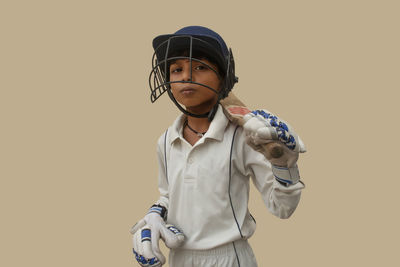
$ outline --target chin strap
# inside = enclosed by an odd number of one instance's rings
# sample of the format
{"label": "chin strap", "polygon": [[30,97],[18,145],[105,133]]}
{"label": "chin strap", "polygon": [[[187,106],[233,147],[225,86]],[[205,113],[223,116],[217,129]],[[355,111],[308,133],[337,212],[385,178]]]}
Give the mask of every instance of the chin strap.
{"label": "chin strap", "polygon": [[210,122],[212,121],[218,109],[219,103],[219,99],[217,102],[208,113],[208,116],[207,117]]}
{"label": "chin strap", "polygon": [[224,90],[221,90],[218,95],[218,99],[216,103],[209,112],[207,117],[210,122],[212,121],[218,109],[220,103],[221,102],[219,101],[226,97],[224,95],[222,92]]}

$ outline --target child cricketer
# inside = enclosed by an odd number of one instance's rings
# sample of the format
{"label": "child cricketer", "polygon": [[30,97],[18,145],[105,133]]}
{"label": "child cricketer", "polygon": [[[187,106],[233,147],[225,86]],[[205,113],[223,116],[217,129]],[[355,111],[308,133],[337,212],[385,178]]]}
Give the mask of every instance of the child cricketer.
{"label": "child cricketer", "polygon": [[[170,248],[169,263],[171,267],[211,266],[226,267],[238,266],[249,267],[257,266],[256,260],[248,241],[255,231],[256,223],[248,208],[250,178],[261,194],[266,206],[271,213],[281,218],[288,218],[297,207],[304,184],[300,181],[296,162],[300,151],[305,151],[303,143],[289,125],[265,110],[254,111],[245,116],[245,124],[242,128],[230,122],[223,112],[219,102],[229,94],[237,80],[234,70],[234,61],[231,49],[228,49],[220,35],[208,28],[197,26],[189,26],[170,34],[157,36],[153,41],[154,53],[152,70],[150,75],[151,99],[154,103],[165,91],[182,113],[158,140],[159,187],[160,197],[142,220],[132,227],[134,255],[141,266],[161,266],[167,261],[159,248],[159,238],[163,239],[166,245]],[[277,158],[267,158],[256,150],[258,145],[272,141],[282,143],[285,148],[283,157]]]}

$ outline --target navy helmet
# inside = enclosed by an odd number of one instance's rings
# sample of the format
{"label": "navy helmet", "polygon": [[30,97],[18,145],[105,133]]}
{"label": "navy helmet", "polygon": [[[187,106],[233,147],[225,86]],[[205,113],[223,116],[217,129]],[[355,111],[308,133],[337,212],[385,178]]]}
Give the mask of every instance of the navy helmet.
{"label": "navy helmet", "polygon": [[[190,26],[182,28],[173,34],[160,35],[153,39],[153,44],[154,52],[152,60],[152,69],[149,78],[149,82],[151,93],[151,101],[154,102],[166,91],[171,99],[183,113],[196,117],[209,117],[211,120],[215,113],[220,100],[226,97],[232,89],[238,79],[235,75],[235,68],[232,50],[228,48],[224,40],[219,34],[208,28],[200,26]],[[172,94],[170,88],[171,83],[177,83],[169,81],[169,66],[175,59],[188,59],[192,61],[200,62],[215,72],[222,82],[222,88],[218,92],[217,88],[212,88],[204,84],[195,83],[214,91],[218,96],[218,100],[212,111],[203,114],[194,114],[187,111],[178,103]],[[201,60],[203,58],[196,58],[196,55],[201,55],[218,66],[218,70],[216,70]],[[190,78],[190,81],[181,81],[179,82],[193,83]]]}

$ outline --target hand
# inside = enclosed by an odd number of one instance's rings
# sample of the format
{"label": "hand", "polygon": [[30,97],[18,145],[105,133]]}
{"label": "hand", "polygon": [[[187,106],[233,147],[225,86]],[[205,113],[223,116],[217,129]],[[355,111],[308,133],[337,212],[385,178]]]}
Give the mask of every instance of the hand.
{"label": "hand", "polygon": [[[299,152],[301,153],[306,151],[304,144],[298,136],[288,124],[266,110],[256,110],[249,113],[244,116],[245,125],[243,126],[247,136],[247,140],[249,144],[258,151],[262,152],[273,165],[285,167],[294,167],[298,158]],[[273,158],[268,151],[263,151],[260,149],[260,145],[269,143],[272,142],[278,142],[283,144],[283,155],[279,158]]]}
{"label": "hand", "polygon": [[137,260],[141,266],[161,266],[166,263],[165,257],[161,252],[159,246],[159,241],[160,237],[163,239],[167,247],[172,248],[177,248],[184,242],[184,236],[175,226],[165,223],[163,219],[158,213],[152,212],[146,215],[145,217],[132,227],[130,231],[133,235],[133,251]]}

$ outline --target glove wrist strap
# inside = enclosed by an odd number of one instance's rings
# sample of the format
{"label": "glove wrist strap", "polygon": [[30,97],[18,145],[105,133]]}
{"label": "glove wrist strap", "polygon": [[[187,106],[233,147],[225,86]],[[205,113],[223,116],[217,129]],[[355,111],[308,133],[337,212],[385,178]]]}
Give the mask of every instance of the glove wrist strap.
{"label": "glove wrist strap", "polygon": [[167,209],[164,207],[158,204],[153,204],[155,205],[152,205],[148,212],[148,214],[151,213],[156,213],[160,215],[165,221],[167,217]]}
{"label": "glove wrist strap", "polygon": [[296,184],[300,179],[300,177],[298,169],[297,164],[293,167],[289,167],[291,168],[272,165],[272,171],[275,178],[278,182],[287,186]]}

